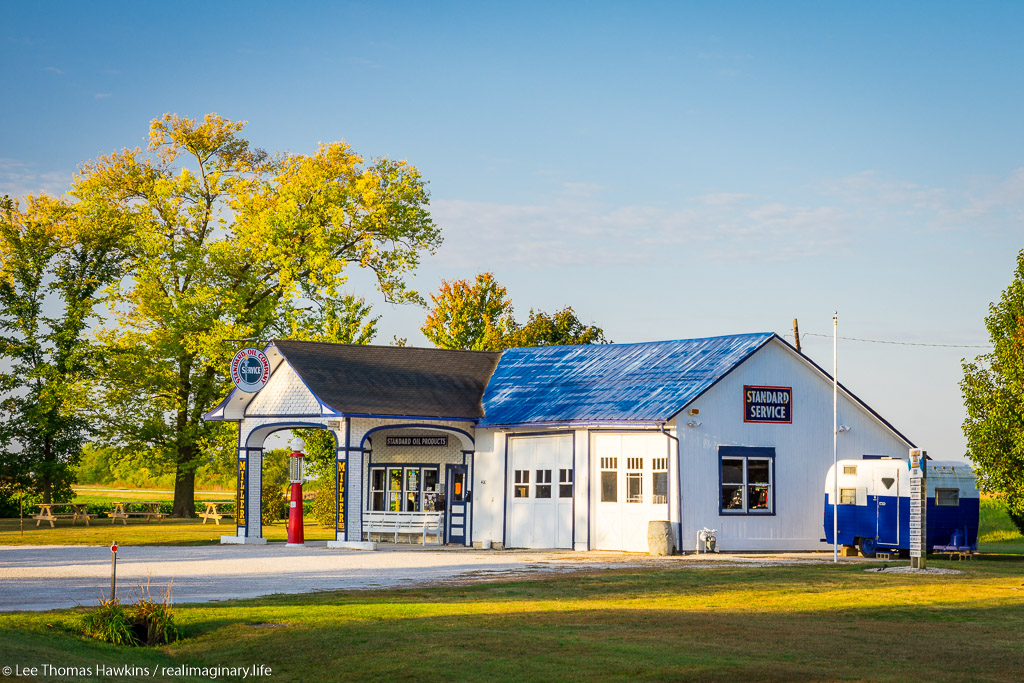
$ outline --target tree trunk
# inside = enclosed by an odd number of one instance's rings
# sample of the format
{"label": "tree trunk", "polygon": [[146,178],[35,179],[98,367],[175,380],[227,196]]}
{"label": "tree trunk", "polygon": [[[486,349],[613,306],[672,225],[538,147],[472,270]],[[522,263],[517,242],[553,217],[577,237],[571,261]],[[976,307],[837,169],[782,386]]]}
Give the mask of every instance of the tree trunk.
{"label": "tree trunk", "polygon": [[196,518],[194,493],[195,483],[195,471],[190,462],[179,460],[175,481],[174,499],[171,516],[183,518]]}

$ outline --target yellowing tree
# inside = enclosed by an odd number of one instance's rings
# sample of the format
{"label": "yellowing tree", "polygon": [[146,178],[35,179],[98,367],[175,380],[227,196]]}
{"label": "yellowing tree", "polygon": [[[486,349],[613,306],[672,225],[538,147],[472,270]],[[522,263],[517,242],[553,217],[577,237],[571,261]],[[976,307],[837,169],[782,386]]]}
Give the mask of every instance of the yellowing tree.
{"label": "yellowing tree", "polygon": [[569,306],[553,314],[531,309],[527,323],[521,326],[514,318],[512,303],[508,300],[506,288],[498,284],[491,273],[478,274],[473,284],[465,280],[443,281],[437,294],[432,294],[428,316],[421,330],[430,342],[440,348],[478,350],[499,350],[516,347],[608,343],[601,328],[583,323]]}
{"label": "yellowing tree", "polygon": [[442,240],[427,211],[428,195],[420,173],[406,162],[380,159],[367,163],[344,143],[322,144],[312,155],[269,154],[253,146],[241,135],[245,124],[210,114],[200,121],[168,114],[152,122],[148,150],[126,149],[82,166],[70,191],[81,209],[131,223],[128,275],[113,294],[114,324],[100,333],[110,357],[103,388],[109,440],[130,452],[163,458],[176,472],[174,515],[194,516],[194,473],[218,445],[233,442],[223,425],[205,423],[201,417],[228,391],[227,364],[236,347],[222,340],[297,336],[309,339],[372,335],[372,327],[358,322],[367,312],[364,302],[342,292],[351,266],[371,270],[388,302],[421,301],[405,284],[405,275],[417,267],[422,252],[434,252]]}
{"label": "yellowing tree", "polygon": [[499,350],[504,348],[502,339],[514,322],[512,305],[507,299],[507,289],[496,282],[492,273],[478,274],[473,285],[465,280],[443,281],[438,293],[431,296],[432,305],[421,331],[438,348],[480,350]]}

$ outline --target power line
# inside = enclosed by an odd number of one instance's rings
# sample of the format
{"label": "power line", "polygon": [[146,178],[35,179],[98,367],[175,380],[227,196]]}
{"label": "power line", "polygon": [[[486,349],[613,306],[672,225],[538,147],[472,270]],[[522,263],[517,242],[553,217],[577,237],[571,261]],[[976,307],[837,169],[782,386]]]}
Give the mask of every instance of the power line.
{"label": "power line", "polygon": [[[991,349],[993,345],[969,345],[947,344],[926,343],[871,339],[844,337],[837,337],[844,340],[885,344],[948,348],[983,349]],[[816,333],[802,332],[800,337],[812,336],[819,337],[832,338],[832,335],[820,334]],[[783,336],[788,337],[792,335],[787,334]]]}

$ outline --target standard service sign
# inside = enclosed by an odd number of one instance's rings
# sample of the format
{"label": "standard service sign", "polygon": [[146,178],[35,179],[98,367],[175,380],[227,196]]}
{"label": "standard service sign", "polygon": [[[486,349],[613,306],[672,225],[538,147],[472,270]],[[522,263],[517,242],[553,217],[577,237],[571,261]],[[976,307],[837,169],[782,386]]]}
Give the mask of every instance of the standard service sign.
{"label": "standard service sign", "polygon": [[248,393],[256,393],[264,387],[269,379],[271,370],[269,360],[263,352],[255,348],[245,348],[238,352],[231,361],[231,377],[238,390]]}
{"label": "standard service sign", "polygon": [[744,422],[771,423],[779,423],[788,424],[792,423],[792,387],[787,387],[747,385],[743,387],[744,393]]}

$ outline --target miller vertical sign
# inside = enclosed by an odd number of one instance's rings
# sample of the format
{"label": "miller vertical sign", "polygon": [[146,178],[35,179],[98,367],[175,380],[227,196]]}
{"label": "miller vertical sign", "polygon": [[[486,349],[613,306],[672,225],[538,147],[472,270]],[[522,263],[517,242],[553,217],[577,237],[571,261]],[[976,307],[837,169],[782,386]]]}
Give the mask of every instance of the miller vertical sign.
{"label": "miller vertical sign", "polygon": [[236,523],[238,527],[246,527],[246,499],[247,485],[246,480],[247,460],[243,459],[238,459],[238,483],[236,509]]}
{"label": "miller vertical sign", "polygon": [[336,463],[336,498],[337,502],[336,511],[336,532],[344,532],[346,527],[345,512],[345,477],[347,460],[338,460]]}
{"label": "miller vertical sign", "polygon": [[743,389],[744,393],[744,422],[755,423],[769,423],[792,424],[792,387],[786,387],[745,385]]}

